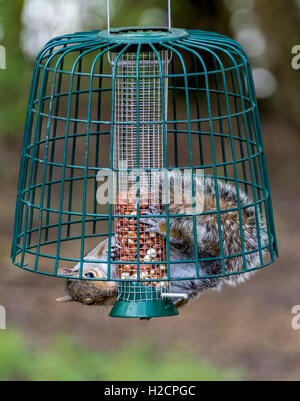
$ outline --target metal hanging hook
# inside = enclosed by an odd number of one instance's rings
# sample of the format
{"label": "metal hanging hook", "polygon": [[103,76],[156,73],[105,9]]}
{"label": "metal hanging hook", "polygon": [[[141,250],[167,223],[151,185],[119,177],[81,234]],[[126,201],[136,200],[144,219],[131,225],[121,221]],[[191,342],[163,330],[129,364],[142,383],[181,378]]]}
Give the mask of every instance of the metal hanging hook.
{"label": "metal hanging hook", "polygon": [[171,0],[168,0],[168,28],[171,33],[172,27],[171,12]]}
{"label": "metal hanging hook", "polygon": [[[107,28],[109,35],[111,32],[110,15],[110,0],[107,0]],[[170,33],[172,29],[171,6],[171,0],[168,0],[168,29]]]}

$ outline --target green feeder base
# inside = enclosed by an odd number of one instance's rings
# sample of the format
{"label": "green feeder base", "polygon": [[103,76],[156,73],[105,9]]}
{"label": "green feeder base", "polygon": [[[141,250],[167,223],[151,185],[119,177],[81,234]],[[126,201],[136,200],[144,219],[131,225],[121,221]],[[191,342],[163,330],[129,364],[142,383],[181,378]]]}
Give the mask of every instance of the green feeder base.
{"label": "green feeder base", "polygon": [[117,301],[112,310],[109,317],[126,318],[147,318],[164,317],[175,316],[179,314],[179,312],[171,301],[167,299],[163,299],[158,301],[141,301],[137,302],[133,301]]}
{"label": "green feeder base", "polygon": [[111,310],[110,317],[123,318],[145,318],[166,317],[175,316],[179,314],[177,309],[172,302],[172,301],[166,298],[161,298],[160,293],[146,285],[142,285],[138,283],[122,283],[122,287],[119,290],[119,298]]}

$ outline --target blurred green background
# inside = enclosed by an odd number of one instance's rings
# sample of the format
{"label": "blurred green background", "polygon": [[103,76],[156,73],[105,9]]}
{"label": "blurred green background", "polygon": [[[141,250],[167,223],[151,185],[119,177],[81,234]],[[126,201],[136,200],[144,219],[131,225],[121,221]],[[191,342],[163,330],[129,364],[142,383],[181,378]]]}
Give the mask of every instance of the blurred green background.
{"label": "blurred green background", "polygon": [[[262,120],[263,131],[271,184],[280,252],[281,257],[275,265],[258,273],[253,279],[236,289],[226,288],[220,293],[210,292],[186,308],[179,317],[147,322],[109,319],[107,310],[74,304],[58,305],[54,300],[64,292],[62,280],[39,277],[12,267],[9,257],[19,161],[25,116],[34,58],[40,48],[53,36],[82,30],[104,28],[106,23],[106,6],[103,0],[0,0],[0,44],[6,48],[6,70],[0,70],[0,177],[1,183],[0,224],[0,302],[7,310],[7,330],[0,330],[0,380],[118,380],[174,380],[178,379],[207,380],[300,380],[300,331],[291,329],[292,306],[300,304],[299,240],[300,210],[300,114],[299,109],[300,71],[292,68],[292,47],[300,44],[300,0],[172,0],[173,26],[202,29],[228,34],[244,46],[252,62]],[[167,21],[166,0],[112,0],[112,26],[165,25]]]}

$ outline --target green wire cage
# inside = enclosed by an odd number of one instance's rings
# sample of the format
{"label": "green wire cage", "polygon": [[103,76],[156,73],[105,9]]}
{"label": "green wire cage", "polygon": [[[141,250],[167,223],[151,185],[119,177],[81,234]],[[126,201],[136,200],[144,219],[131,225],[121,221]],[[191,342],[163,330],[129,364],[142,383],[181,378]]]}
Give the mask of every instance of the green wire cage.
{"label": "green wire cage", "polygon": [[[14,264],[26,270],[50,276],[69,278],[59,272],[62,267],[78,265],[78,276],[74,279],[94,281],[84,274],[85,254],[102,240],[108,240],[107,276],[98,280],[118,283],[118,298],[110,316],[125,317],[147,317],[170,316],[178,313],[170,297],[170,283],[182,280],[206,279],[247,273],[273,263],[278,255],[270,192],[256,98],[250,64],[245,52],[241,46],[226,36],[210,32],[171,28],[170,18],[168,28],[124,28],[102,31],[82,32],[55,38],[46,45],[37,57],[28,107],[18,186],[14,232],[11,256]],[[150,206],[154,204],[166,221],[168,228],[170,217],[185,217],[171,214],[167,201],[164,205],[160,195],[153,199],[152,194],[160,194],[161,181],[152,172],[183,172],[186,168],[192,177],[200,172],[214,182],[217,202],[214,210],[209,213],[217,218],[219,238],[222,244],[222,230],[221,217],[233,210],[223,209],[218,200],[218,182],[228,183],[235,188],[237,196],[236,211],[241,219],[237,226],[240,232],[242,248],[240,254],[225,254],[221,247],[214,259],[220,261],[221,271],[203,276],[198,266],[213,259],[196,251],[189,261],[194,263],[196,272],[178,277],[173,276],[168,229],[165,240],[144,230],[142,218],[153,217]],[[241,191],[250,199],[247,206],[253,208],[256,225],[257,247],[253,252],[258,253],[257,264],[248,269],[245,257],[247,253],[243,237]],[[239,271],[228,272],[226,260],[243,257],[243,266]],[[198,212],[193,208],[194,237],[197,238],[196,217],[206,212]],[[113,258],[111,252],[113,240],[118,246],[117,258]],[[109,201],[101,202],[98,195],[103,190]],[[103,263],[103,259],[96,259],[89,263]],[[181,260],[183,266],[188,260]]]}

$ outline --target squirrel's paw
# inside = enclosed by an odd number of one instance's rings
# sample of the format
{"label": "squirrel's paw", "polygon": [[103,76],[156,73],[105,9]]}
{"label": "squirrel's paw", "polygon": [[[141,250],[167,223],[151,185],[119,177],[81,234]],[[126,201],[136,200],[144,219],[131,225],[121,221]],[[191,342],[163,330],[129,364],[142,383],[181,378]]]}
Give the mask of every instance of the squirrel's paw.
{"label": "squirrel's paw", "polygon": [[[166,219],[162,218],[142,218],[140,221],[149,227],[146,230],[146,232],[155,233],[159,234],[165,238],[167,238],[167,228]],[[180,246],[184,244],[184,240],[180,237],[179,233],[169,228],[169,242],[170,244]]]}
{"label": "squirrel's paw", "polygon": [[[111,248],[110,246],[111,252],[111,260],[115,260],[117,256],[117,247],[118,247],[116,243],[115,238],[112,238],[111,241]],[[108,258],[109,253],[108,250],[109,249],[105,249],[104,253],[103,251],[103,256],[104,258]]]}
{"label": "squirrel's paw", "polygon": [[161,218],[152,218],[148,217],[150,218],[141,218],[140,221],[141,222],[149,227],[144,231],[147,232],[153,232],[157,233],[161,235],[166,235],[166,229],[165,231],[166,224],[165,219]]}
{"label": "squirrel's paw", "polygon": [[111,246],[111,258],[112,260],[116,259],[117,255],[117,245],[115,244]]}

